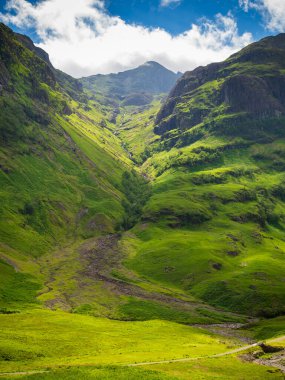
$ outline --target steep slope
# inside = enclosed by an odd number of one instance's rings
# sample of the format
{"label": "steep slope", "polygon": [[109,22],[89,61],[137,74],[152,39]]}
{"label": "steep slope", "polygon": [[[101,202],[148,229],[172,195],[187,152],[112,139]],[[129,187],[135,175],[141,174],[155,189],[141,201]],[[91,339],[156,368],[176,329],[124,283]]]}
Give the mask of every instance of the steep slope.
{"label": "steep slope", "polygon": [[[263,119],[271,128],[273,124],[277,129],[284,119],[285,110],[284,69],[285,47],[285,35],[281,34],[276,37],[266,38],[245,48],[224,62],[198,68],[191,72],[186,73],[179,81],[177,85],[170,94],[167,101],[158,115],[156,132],[165,136],[165,132],[172,131],[171,136],[177,131],[186,133],[181,139],[191,135],[190,129],[203,123],[203,129],[215,129],[228,134],[243,135],[247,137],[258,138],[261,134],[259,125]],[[253,119],[257,122],[255,127]],[[250,123],[251,128],[247,128]]]}
{"label": "steep slope", "polygon": [[[223,311],[227,309],[254,315],[269,316],[284,313],[284,198],[284,187],[283,89],[273,82],[264,89],[271,103],[263,115],[253,107],[242,104],[237,113],[231,113],[228,98],[239,102],[240,77],[221,104],[222,91],[217,87],[215,93],[203,74],[198,92],[188,93],[186,79],[181,92],[178,85],[156,119],[160,104],[157,100],[147,107],[129,107],[113,108],[97,101],[98,97],[82,89],[78,81],[52,67],[47,54],[33,45],[32,41],[0,24],[0,184],[1,188],[0,225],[0,376],[39,379],[79,378],[114,379],[189,379],[214,378],[282,379],[282,374],[275,369],[239,360],[236,354],[249,349],[244,340],[280,337],[265,343],[284,345],[284,317],[252,325],[250,331],[237,330],[240,324],[226,324],[207,330],[207,326],[188,326],[193,323],[246,322],[247,317]],[[271,57],[270,65],[264,64],[261,81],[273,66],[278,68],[278,81],[282,80],[283,60],[278,67],[276,56],[283,54],[283,47],[265,54]],[[207,116],[194,127],[185,120],[204,105],[207,109]],[[254,344],[252,358],[264,353]],[[254,90],[249,97],[257,105],[259,98]],[[173,130],[164,123],[173,118],[176,122]],[[152,362],[143,369],[133,368],[142,362]],[[250,77],[253,69],[251,65],[243,74]],[[274,50],[279,38],[269,40]],[[174,109],[168,108],[174,98]],[[255,49],[254,45],[248,48],[248,53]],[[212,116],[216,122],[207,124]],[[183,80],[194,75],[187,73]],[[267,50],[267,42],[261,50]]]}
{"label": "steep slope", "polygon": [[144,64],[135,69],[129,70],[115,74],[103,75],[96,75],[84,78],[80,80],[85,89],[89,90],[92,94],[100,94],[116,101],[121,101],[121,105],[130,105],[139,106],[151,103],[153,96],[163,93],[168,93],[174,85],[177,80],[181,75],[180,73],[174,73],[156,62],[151,61]]}
{"label": "steep slope", "polygon": [[149,185],[135,170],[125,143],[120,140],[118,126],[111,122],[114,110],[97,102],[84,93],[76,80],[53,68],[46,53],[35,47],[27,37],[15,34],[1,23],[0,30],[1,93],[0,100],[2,112],[0,116],[1,138],[1,172],[0,273],[5,280],[0,285],[0,312],[7,313],[36,306],[79,313],[123,319],[149,319],[160,318],[188,322],[240,320],[239,316],[229,315],[197,302],[193,298],[154,282],[142,279],[134,272],[124,267],[122,261],[126,255],[120,241],[123,231],[134,226],[141,217],[142,209],[150,193]]}
{"label": "steep slope", "polygon": [[[124,213],[121,203],[123,198],[121,182],[122,173],[132,166],[119,142],[112,132],[112,125],[106,121],[103,129],[101,125],[108,115],[109,111],[95,104],[92,109],[87,103],[79,103],[77,99],[84,98],[80,85],[72,78],[55,70],[49,62],[47,55],[39,50],[26,37],[15,34],[1,23],[0,28],[0,92],[1,184],[1,217],[0,230],[2,258],[9,264],[14,263],[19,259],[23,261],[36,257],[67,243],[105,231],[113,232],[117,224],[121,223]],[[2,283],[1,304],[10,303],[26,299],[22,292],[31,293],[24,275],[14,273],[1,261],[1,273],[7,276],[6,281]],[[13,287],[14,277],[18,277],[23,286]],[[76,99],[70,97],[77,85],[79,89]]]}
{"label": "steep slope", "polygon": [[[18,307],[37,300],[48,307],[125,319],[145,319],[154,318],[173,319],[183,323],[241,318],[234,315],[225,314],[196,300],[200,298],[216,307],[254,315],[275,315],[283,312],[283,279],[285,243],[282,239],[284,224],[283,128],[283,71],[284,35],[268,39],[250,46],[223,63],[197,69],[183,76],[156,117],[159,102],[154,102],[145,109],[123,107],[119,109],[100,104],[71,77],[53,68],[45,52],[35,47],[28,38],[16,34],[1,24],[0,70],[1,92],[1,185],[2,191],[1,216],[1,269],[7,280],[1,287],[2,307]],[[247,91],[247,104],[240,104],[241,87],[248,81],[264,85],[262,98],[254,91]],[[134,163],[142,164],[143,177],[152,180],[149,185],[133,171]],[[22,285],[14,289],[13,283],[18,282]],[[268,108],[263,104],[268,97]]]}
{"label": "steep slope", "polygon": [[285,35],[281,34],[250,45],[224,62],[203,67],[187,73],[180,79],[158,114],[154,130],[159,138],[149,137],[151,143],[146,147],[142,169],[147,175],[153,178],[153,192],[143,211],[143,222],[133,229],[134,236],[130,238],[126,236],[125,241],[130,257],[126,264],[130,268],[149,278],[181,289],[214,305],[241,312],[262,316],[271,316],[284,313],[285,294],[284,290],[285,250],[284,234],[285,224],[284,184],[285,130],[285,99],[284,95],[285,51]]}

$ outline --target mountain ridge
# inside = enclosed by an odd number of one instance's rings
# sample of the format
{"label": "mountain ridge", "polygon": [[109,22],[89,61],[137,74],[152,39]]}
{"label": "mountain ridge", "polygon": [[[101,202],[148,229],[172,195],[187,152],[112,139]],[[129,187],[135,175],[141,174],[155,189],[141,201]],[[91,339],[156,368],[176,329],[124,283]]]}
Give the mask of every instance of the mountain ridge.
{"label": "mountain ridge", "polygon": [[[16,375],[24,378],[67,379],[199,379],[203,378],[248,379],[279,379],[283,374],[255,362],[282,367],[282,349],[284,345],[285,199],[285,121],[275,110],[283,112],[283,80],[275,80],[285,75],[283,56],[285,49],[272,39],[272,49],[246,49],[247,60],[228,62],[194,70],[183,77],[162,105],[164,94],[128,93],[110,99],[54,68],[45,53],[34,46],[32,42],[0,23],[0,314],[0,376]],[[250,340],[257,342],[245,348],[254,347],[242,360],[234,354],[221,359],[232,348],[235,353]],[[133,368],[129,363],[158,362],[152,370]],[[269,340],[259,348],[258,341],[277,336],[280,347],[270,347]],[[256,88],[264,89],[261,98]],[[218,71],[221,64],[225,71]]]}
{"label": "mountain ridge", "polygon": [[[47,56],[25,37],[13,34],[8,28],[1,26],[1,81],[3,88],[0,99],[5,105],[1,126],[7,146],[1,146],[7,158],[2,166],[3,183],[7,185],[15,170],[18,174],[6,202],[4,213],[19,233],[11,243],[3,225],[2,234],[4,241],[14,249],[21,246],[21,239],[27,243],[31,232],[39,239],[39,247],[45,243],[52,248],[54,239],[64,241],[79,228],[78,236],[94,238],[93,244],[105,247],[124,247],[125,263],[113,262],[119,272],[131,271],[147,277],[149,281],[158,281],[171,287],[178,287],[185,297],[194,296],[229,311],[264,315],[270,314],[265,305],[270,304],[272,315],[277,315],[284,310],[276,305],[282,298],[281,292],[274,296],[253,273],[248,274],[248,288],[244,289],[237,279],[247,270],[241,268],[244,252],[251,252],[253,262],[256,258],[255,242],[259,239],[266,248],[263,236],[272,237],[277,246],[283,246],[280,236],[283,226],[283,155],[276,163],[269,158],[276,156],[276,149],[282,151],[283,125],[282,115],[276,115],[279,105],[271,99],[271,93],[283,101],[282,80],[284,48],[282,36],[251,45],[222,63],[214,64],[186,73],[178,82],[158,114],[159,102],[145,108],[128,108],[128,104],[117,105],[116,114],[113,106],[101,103],[89,89],[78,87],[78,81],[54,69]],[[28,168],[19,164],[19,154],[26,156],[36,165],[54,165],[57,170],[49,169],[49,174],[58,184],[59,162],[63,162],[64,183],[69,181],[68,165],[72,165],[79,201],[63,199],[56,184],[50,194],[44,197],[35,172],[29,167],[35,186],[34,199],[28,193],[28,186],[22,176]],[[254,106],[260,102],[260,97],[256,98],[256,85],[240,103],[241,86],[252,87],[252,78],[267,89],[262,99],[268,99],[268,110],[258,119]],[[132,287],[123,286],[108,273],[112,270],[103,262],[102,272],[91,271],[95,282],[101,277],[120,292],[134,291],[138,299],[146,294]],[[267,274],[272,282],[281,278],[275,265],[282,267],[281,258],[269,259],[269,247],[265,255],[278,275]],[[57,206],[69,211],[65,216],[73,226],[73,232],[66,231]],[[177,254],[182,257],[174,262],[167,252],[172,243],[168,239],[177,240]],[[214,251],[208,247],[201,249],[196,241],[204,236],[216,247]],[[24,193],[17,209],[13,204],[19,191]],[[250,312],[251,300],[255,297],[263,298]],[[152,71],[161,65],[151,62],[143,66]],[[98,307],[97,300],[88,297],[92,311]],[[95,199],[91,190],[94,177],[97,190]],[[110,313],[118,313],[116,308],[110,300]],[[132,244],[123,229],[132,231]],[[115,234],[114,238],[97,237],[105,233]],[[270,182],[261,186],[263,176],[268,176]],[[89,248],[81,260],[90,260]],[[247,242],[237,236],[243,229]],[[196,256],[187,255],[192,245]],[[266,154],[263,148],[269,144],[273,144]],[[232,281],[223,282],[231,272]],[[65,147],[61,153],[57,140]],[[25,185],[21,191],[18,187],[22,180]],[[139,176],[152,180],[147,184]],[[83,180],[81,172],[85,172],[88,179]],[[105,204],[112,204],[111,208],[104,210]],[[243,209],[243,203],[248,205],[249,211]],[[220,189],[225,189],[225,194],[221,197]],[[185,233],[185,245],[180,241]],[[124,312],[129,312],[128,306],[123,306]],[[196,274],[187,273],[192,267]],[[237,231],[233,235],[228,226]],[[11,123],[12,114],[18,115]],[[101,251],[92,247],[99,256]],[[250,84],[243,81],[250,77]],[[128,72],[120,75],[130,77]]]}
{"label": "mountain ridge", "polygon": [[[157,117],[157,133],[163,133],[167,130],[175,129],[180,123],[183,124],[183,118],[179,121],[173,116],[175,107],[187,94],[196,91],[202,86],[211,82],[213,83],[211,98],[207,99],[209,103],[213,101],[217,108],[223,105],[228,109],[222,109],[222,113],[232,114],[236,113],[236,121],[243,122],[244,116],[237,114],[243,112],[262,119],[267,117],[281,116],[285,114],[284,103],[284,75],[282,71],[284,68],[284,59],[285,33],[272,37],[265,38],[246,47],[239,52],[234,54],[225,61],[218,63],[213,63],[204,67],[199,67],[192,71],[185,73],[170,93],[169,96]],[[206,108],[202,109],[193,107],[193,111],[192,122],[188,116],[187,122],[193,127],[201,122],[208,117],[212,118]],[[269,67],[262,67],[265,63],[269,63]],[[216,90],[218,93],[215,99],[213,94]],[[255,96],[259,92],[259,99]],[[179,109],[176,116],[179,118]],[[210,111],[214,106],[209,106]],[[245,65],[253,65],[248,68]],[[235,119],[231,118],[232,124]],[[274,61],[274,65],[270,64]]]}
{"label": "mountain ridge", "polygon": [[127,97],[144,95],[148,97],[145,101],[141,100],[140,104],[129,104],[132,105],[142,105],[151,103],[153,96],[167,93],[174,85],[176,81],[181,75],[181,73],[174,73],[155,61],[149,61],[135,68],[117,73],[113,73],[105,75],[101,74],[91,76],[79,79],[82,85],[94,95],[98,93],[108,97],[110,97],[118,101],[123,100]]}

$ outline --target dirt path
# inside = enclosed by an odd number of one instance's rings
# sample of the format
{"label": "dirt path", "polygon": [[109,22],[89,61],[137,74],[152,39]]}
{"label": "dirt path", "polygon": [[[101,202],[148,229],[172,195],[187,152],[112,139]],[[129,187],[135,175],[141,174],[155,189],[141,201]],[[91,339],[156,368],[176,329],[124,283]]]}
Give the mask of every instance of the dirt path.
{"label": "dirt path", "polygon": [[214,358],[221,357],[237,353],[248,350],[248,349],[258,346],[259,343],[255,343],[250,345],[249,345],[236,349],[222,353],[211,355],[203,356],[199,357],[185,358],[168,360],[152,362],[146,362],[127,364],[131,367],[147,365],[164,364],[182,362],[194,361],[207,358]]}
{"label": "dirt path", "polygon": [[[185,358],[169,360],[160,361],[152,362],[132,363],[127,366],[133,367],[138,366],[148,365],[163,364],[185,362],[198,360],[208,358],[215,358],[222,357],[242,352],[254,347],[257,347],[262,342],[257,342],[252,344],[248,345],[232,350],[222,353],[211,355],[199,357],[189,358]],[[268,340],[267,343],[275,343],[281,341],[285,339],[285,336],[284,336],[277,338]],[[260,362],[259,364],[264,364]]]}

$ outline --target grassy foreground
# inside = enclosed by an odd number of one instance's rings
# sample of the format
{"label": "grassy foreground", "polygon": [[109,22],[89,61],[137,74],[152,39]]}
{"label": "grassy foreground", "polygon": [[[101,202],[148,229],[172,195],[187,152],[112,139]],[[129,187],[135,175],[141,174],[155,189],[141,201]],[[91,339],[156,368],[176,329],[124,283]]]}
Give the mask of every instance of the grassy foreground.
{"label": "grassy foreground", "polygon": [[[267,380],[274,379],[283,379],[282,374],[277,370],[272,370],[266,367],[259,366],[255,364],[243,362],[236,358],[208,359],[193,363],[171,364],[158,365],[150,368],[137,368],[113,366],[95,367],[78,367],[65,369],[61,369],[45,373],[40,373],[29,375],[20,376],[21,380],[75,380],[79,379],[102,380],[137,380],[138,378],[142,380],[176,380],[180,379],[191,380],[214,379],[231,379],[235,380],[248,379],[258,380],[263,379]],[[11,377],[1,377],[1,379],[11,379]]]}
{"label": "grassy foreground", "polygon": [[227,351],[233,343],[226,339],[221,340],[217,337],[213,336],[205,331],[199,329],[165,321],[124,322],[78,315],[61,312],[53,312],[41,310],[26,312],[9,315],[0,315],[0,354],[2,361],[0,365],[0,372],[49,367],[56,367],[61,365],[128,364],[137,362],[169,360],[178,358],[204,356]]}
{"label": "grassy foreground", "polygon": [[[229,351],[239,346],[239,342],[230,338],[217,336],[202,329],[164,321],[124,322],[60,312],[54,312],[42,310],[33,310],[20,313],[0,315],[0,373],[15,372],[22,372],[19,377],[25,379],[133,379],[139,378],[148,380],[173,379],[282,379],[280,372],[267,367],[245,362],[231,355],[217,358],[208,358],[212,355]],[[194,358],[188,362],[166,363],[136,367],[130,367],[126,365],[138,363],[169,360],[182,358]],[[283,331],[277,329],[280,322],[276,320],[277,335]],[[42,371],[48,371],[41,373],[31,373],[28,371]],[[12,377],[1,375],[3,379]]]}

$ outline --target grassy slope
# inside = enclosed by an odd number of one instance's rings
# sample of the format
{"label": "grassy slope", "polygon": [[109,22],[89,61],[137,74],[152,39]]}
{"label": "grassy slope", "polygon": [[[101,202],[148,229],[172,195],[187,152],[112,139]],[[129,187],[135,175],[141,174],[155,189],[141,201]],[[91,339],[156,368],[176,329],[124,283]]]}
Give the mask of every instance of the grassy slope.
{"label": "grassy slope", "polygon": [[49,66],[21,44],[9,29],[1,24],[1,57],[5,66],[1,68],[1,75],[10,83],[2,89],[0,99],[1,107],[5,106],[1,115],[1,169],[0,173],[1,193],[0,249],[1,265],[1,274],[6,281],[1,284],[0,307],[7,308],[18,308],[37,302],[35,296],[46,280],[36,260],[48,252],[56,251],[61,247],[101,233],[112,233],[123,217],[121,177],[124,171],[131,169],[131,163],[117,138],[112,133],[113,125],[106,121],[102,128],[102,120],[107,119],[109,110],[92,103],[92,108],[87,104],[73,100],[57,82]]}
{"label": "grassy slope", "polygon": [[123,322],[84,316],[73,315],[68,313],[33,310],[35,311],[11,315],[0,315],[1,325],[0,333],[1,337],[0,354],[4,360],[0,363],[1,372],[26,371],[48,369],[49,373],[27,376],[27,378],[48,379],[85,378],[116,379],[131,378],[137,376],[147,379],[162,379],[166,378],[185,379],[215,378],[216,375],[224,378],[239,379],[260,378],[277,379],[282,378],[279,372],[268,372],[266,367],[244,362],[235,357],[208,359],[200,359],[184,363],[160,364],[144,369],[117,367],[109,367],[113,364],[121,365],[139,362],[156,361],[191,357],[196,358],[228,351],[241,344],[236,341],[225,337],[221,338],[201,329],[185,326],[169,322],[156,321],[140,322]]}
{"label": "grassy slope", "polygon": [[[235,320],[240,318],[208,307],[194,300],[197,295],[212,304],[247,313],[273,314],[279,312],[282,299],[283,244],[282,236],[283,194],[279,187],[267,208],[263,189],[271,192],[282,183],[282,172],[269,166],[283,146],[283,140],[265,147],[261,144],[248,147],[242,155],[237,148],[222,157],[214,150],[228,144],[228,140],[206,136],[197,145],[158,152],[157,136],[153,134],[153,120],[158,104],[142,113],[134,114],[133,110],[116,126],[108,121],[111,110],[91,100],[86,104],[73,100],[58,85],[50,86],[40,78],[39,85],[46,93],[50,105],[48,109],[28,95],[32,89],[28,87],[29,68],[15,61],[11,70],[16,90],[0,126],[12,124],[14,137],[1,147],[1,186],[2,206],[0,269],[4,279],[0,286],[0,309],[3,314],[12,309],[22,312],[8,315],[0,314],[3,337],[1,341],[3,357],[1,364],[3,371],[68,364],[107,364],[206,354],[225,350],[225,345],[234,343],[188,327],[157,321],[143,322],[117,322],[57,312],[40,311],[41,302],[54,309],[65,309],[80,313],[134,320],[165,319],[185,323]],[[190,309],[160,300],[146,299],[135,294],[119,296],[98,280],[93,282],[81,271],[85,268],[77,251],[85,239],[112,233],[124,215],[121,179],[123,172],[133,166],[117,134],[139,164],[150,157],[141,168],[153,181],[152,196],[144,208],[143,221],[123,236],[120,246],[127,257],[124,267],[114,268],[112,276],[151,292],[166,294],[194,305]],[[107,368],[77,369],[35,376],[34,378],[70,378],[75,377],[100,378],[122,378],[138,376],[148,379],[173,378],[212,378],[222,371],[225,378],[235,378],[238,368],[244,372],[244,378],[279,378],[279,374],[269,374],[266,369],[232,359],[228,361],[217,359],[191,364],[167,365],[157,368],[161,374],[152,373],[147,370]],[[233,221],[232,216],[247,214],[250,206],[252,220]],[[264,213],[264,225],[255,219],[259,215],[261,206]],[[32,117],[23,111],[25,104],[28,109],[38,109]],[[261,187],[262,191],[254,199],[249,193]],[[38,115],[47,117],[48,123],[38,122]],[[0,102],[8,102],[5,92],[0,98]],[[72,112],[62,112],[66,105]],[[35,58],[25,51],[28,60]],[[214,152],[208,152],[205,146],[210,146]],[[21,107],[15,110],[17,101]],[[11,120],[13,113],[19,116]]]}
{"label": "grassy slope", "polygon": [[[268,55],[264,64],[243,63],[241,58],[248,50],[228,60],[217,74],[221,79],[209,81],[191,92],[177,98],[173,113],[160,122],[162,126],[174,115],[180,122],[169,132],[164,132],[159,140],[150,134],[150,144],[145,147],[150,156],[142,165],[142,171],[152,178],[152,195],[144,209],[142,222],[132,230],[133,235],[126,235],[124,239],[129,256],[125,263],[127,267],[150,279],[178,288],[188,294],[201,298],[207,302],[233,311],[262,316],[272,316],[284,313],[285,294],[284,290],[285,250],[284,239],[285,217],[284,194],[284,119],[254,119],[250,115],[243,119],[243,125],[237,123],[242,114],[231,113],[226,103],[219,104],[217,100],[221,98],[222,86],[226,79],[246,74],[258,78],[282,75],[282,61],[268,62]],[[206,115],[202,122],[193,126],[194,115],[202,110]],[[133,143],[133,149],[139,148]]]}
{"label": "grassy slope", "polygon": [[[1,26],[2,54],[5,65],[14,91],[11,97],[9,86],[1,93],[0,102],[10,104],[2,115],[1,130],[1,172],[0,177],[2,193],[0,232],[1,242],[1,272],[6,281],[0,286],[0,307],[5,312],[43,305],[53,309],[63,309],[79,313],[123,319],[140,320],[160,318],[186,322],[205,322],[240,318],[235,316],[227,316],[222,312],[207,311],[203,305],[193,303],[192,297],[185,297],[183,302],[174,300],[170,305],[164,294],[171,298],[176,291],[138,278],[135,273],[120,267],[120,256],[110,268],[104,268],[109,260],[105,253],[104,236],[113,234],[123,220],[137,218],[141,210],[134,214],[136,191],[133,202],[125,207],[122,203],[125,194],[130,197],[128,186],[140,187],[142,182],[122,184],[123,173],[132,169],[133,165],[126,147],[136,144],[132,153],[139,162],[146,142],[153,137],[153,120],[160,103],[155,103],[142,114],[133,108],[122,109],[116,126],[109,121],[113,109],[79,93],[74,100],[68,93],[73,93],[68,78],[64,77],[64,87],[60,85],[49,66],[21,44],[7,28]],[[85,241],[94,244],[99,236],[103,236],[103,246],[97,253],[103,260],[100,274],[88,273],[89,268],[98,266],[95,258],[91,264],[80,252]],[[126,120],[120,120],[124,112]]]}
{"label": "grassy slope", "polygon": [[[165,321],[129,322],[115,321],[60,312],[34,310],[30,312],[8,315],[1,315],[1,357],[7,360],[1,361],[1,372],[16,369],[28,369],[32,368],[63,365],[98,364],[119,364],[168,359],[192,356],[196,357],[226,351],[231,342],[226,339],[222,342],[216,337],[201,330]],[[164,347],[168,347],[167,352]]]}

